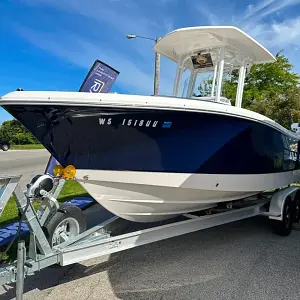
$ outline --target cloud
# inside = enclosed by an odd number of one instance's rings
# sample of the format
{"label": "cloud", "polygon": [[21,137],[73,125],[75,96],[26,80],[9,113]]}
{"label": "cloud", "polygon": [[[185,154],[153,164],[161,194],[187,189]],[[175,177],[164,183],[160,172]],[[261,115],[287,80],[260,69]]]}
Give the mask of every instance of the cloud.
{"label": "cloud", "polygon": [[241,20],[241,23],[248,21],[250,22],[251,26],[253,26],[268,16],[277,13],[286,8],[296,5],[300,3],[300,0],[265,0],[260,2],[256,5],[251,4],[246,7],[246,13],[245,17]]}
{"label": "cloud", "polygon": [[248,14],[249,13],[250,14],[254,9],[254,5],[252,4],[250,4],[246,6]]}
{"label": "cloud", "polygon": [[158,22],[151,18],[149,20],[148,16],[144,16],[139,6],[133,0],[120,1],[112,0],[108,1],[102,0],[84,0],[84,2],[79,0],[37,0],[33,1],[29,0],[21,0],[29,5],[47,6],[75,15],[84,17],[97,23],[105,23],[110,26],[109,30],[113,29],[124,34],[136,31],[138,31],[144,35],[153,35],[152,27],[160,27]]}
{"label": "cloud", "polygon": [[[138,93],[152,94],[153,84],[153,67],[154,54],[151,50],[151,41],[141,40],[126,40],[125,35],[130,33],[150,37],[161,36],[179,27],[205,25],[234,25],[241,28],[274,52],[282,48],[287,49],[299,47],[300,17],[288,19],[288,14],[275,15],[300,3],[300,0],[258,0],[241,8],[241,3],[234,3],[229,0],[213,0],[204,3],[197,0],[160,0],[152,1],[142,0],[138,1],[130,0],[123,1],[118,0],[50,0],[20,0],[28,6],[36,8],[43,8],[45,12],[58,12],[69,19],[65,23],[60,19],[56,27],[48,26],[47,33],[43,27],[44,20],[40,20],[41,25],[39,30],[31,30],[35,26],[23,24],[16,29],[21,36],[37,46],[61,58],[79,66],[86,68],[90,66],[94,59],[99,57],[121,71],[118,81],[127,90]],[[172,82],[174,74],[170,75],[175,67],[173,63],[167,62],[163,58],[161,83],[163,93],[169,94],[172,90]],[[73,20],[74,24],[70,24],[69,20]]]}
{"label": "cloud", "polygon": [[[206,5],[196,5],[197,11],[207,18],[209,25],[233,25],[239,27],[262,43],[263,44],[268,47],[275,48],[276,52],[279,49],[288,47],[292,45],[300,46],[300,17],[283,19],[282,21],[274,21],[270,22],[265,21],[265,18],[270,15],[277,13],[285,9],[290,8],[300,3],[300,0],[265,0],[257,2],[256,4],[251,3],[246,6],[243,12],[237,12],[232,9],[231,14],[221,13],[221,9],[213,10]],[[226,7],[231,4],[226,1],[222,4]]]}
{"label": "cloud", "polygon": [[168,5],[172,3],[173,4],[175,2],[177,2],[177,0],[158,0],[158,2],[162,5]]}
{"label": "cloud", "polygon": [[263,0],[265,1],[260,1],[257,5],[251,4],[247,5],[246,10],[246,14],[244,18],[244,19],[248,19],[249,18],[255,14],[257,14],[267,7],[271,5],[272,4],[278,0]]}
{"label": "cloud", "polygon": [[95,58],[101,53],[101,59],[110,64],[117,67],[121,74],[118,79],[119,83],[128,90],[132,88],[140,93],[143,92],[150,94],[153,79],[151,77],[147,72],[140,69],[137,65],[124,55],[122,55],[114,49],[109,48],[105,49],[101,48],[101,45],[84,39],[80,36],[78,36],[69,32],[62,32],[54,34],[45,33],[23,27],[19,27],[17,30],[21,36],[36,46],[50,52],[55,55],[80,67],[85,68],[91,66]]}
{"label": "cloud", "polygon": [[280,23],[275,23],[270,26],[270,31],[272,31],[272,38],[269,42],[270,46],[272,47],[276,46],[289,45],[300,46],[300,17],[295,18],[287,20]]}
{"label": "cloud", "polygon": [[300,3],[300,0],[284,0],[286,1],[279,0],[281,1],[276,1],[276,2],[263,12],[262,11],[261,17],[265,17],[279,11],[280,10],[284,9],[284,8],[296,5]]}
{"label": "cloud", "polygon": [[[63,32],[53,34],[41,32],[27,28],[23,26],[16,26],[15,29],[22,37],[36,46],[45,50],[69,62],[82,68],[86,68],[92,65],[93,62],[101,52],[101,60],[115,67],[120,71],[120,75],[117,80],[119,85],[129,92],[134,90],[134,93],[147,94],[153,94],[153,75],[149,72],[147,68],[143,69],[138,66],[128,55],[119,53],[116,49],[108,48],[103,48],[101,44],[94,41],[92,42],[81,37],[73,33],[67,32]],[[163,90],[165,94],[172,90],[172,86],[171,79],[166,76],[163,80],[164,85]]]}
{"label": "cloud", "polygon": [[278,21],[274,19],[270,22],[264,21],[267,16],[277,13],[285,9],[293,7],[295,5],[300,4],[300,0],[287,0],[283,1],[273,0],[266,0],[255,6],[251,5],[250,10],[248,5],[247,11],[249,12],[244,19],[240,21],[239,25],[249,34],[255,38],[267,47],[276,51],[289,48],[291,46],[300,45],[300,17],[288,18]]}
{"label": "cloud", "polygon": [[[149,18],[150,12],[132,0],[121,1],[115,0],[87,0],[83,2],[78,0],[22,0],[25,5],[50,9],[62,12],[75,20],[72,28],[65,31],[50,27],[49,32],[36,31],[24,26],[15,26],[18,33],[24,38],[38,47],[50,52],[81,67],[90,66],[93,60],[101,55],[100,59],[120,70],[120,74],[117,83],[122,85],[126,90],[131,90],[140,93],[152,94],[153,84],[154,53],[151,48],[154,44],[150,41],[138,39],[128,41],[124,35],[131,33],[154,38],[162,35],[174,29],[173,19],[166,14],[162,17],[162,13],[155,14],[156,18]],[[164,94],[170,94],[172,90],[172,82],[173,78],[162,69],[161,90]],[[165,5],[178,0],[160,0],[160,3]],[[163,61],[162,65],[172,69],[170,64]],[[76,31],[76,27],[82,29]]]}
{"label": "cloud", "polygon": [[213,10],[209,7],[203,3],[199,4],[196,4],[195,6],[195,10],[200,13],[202,17],[203,17],[208,21],[208,25],[214,26],[215,25],[219,25],[223,22],[223,18],[222,17],[218,17],[217,14],[212,13]]}

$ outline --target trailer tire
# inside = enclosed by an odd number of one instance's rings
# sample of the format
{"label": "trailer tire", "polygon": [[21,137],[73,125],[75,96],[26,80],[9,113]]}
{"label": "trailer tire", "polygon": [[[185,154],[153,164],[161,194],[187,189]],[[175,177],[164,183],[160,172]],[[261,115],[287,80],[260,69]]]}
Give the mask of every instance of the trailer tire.
{"label": "trailer tire", "polygon": [[300,192],[298,191],[295,196],[293,208],[293,222],[295,223],[299,223],[300,219]]}
{"label": "trailer tire", "polygon": [[283,213],[282,220],[280,221],[274,221],[274,228],[276,233],[282,236],[287,236],[291,233],[293,220],[293,207],[293,202],[290,196],[288,196],[285,201],[283,209]]}
{"label": "trailer tire", "polygon": [[73,205],[63,205],[58,211],[47,220],[43,227],[46,236],[51,248],[58,245],[66,240],[75,236],[85,231],[86,229],[86,220],[81,209]]}

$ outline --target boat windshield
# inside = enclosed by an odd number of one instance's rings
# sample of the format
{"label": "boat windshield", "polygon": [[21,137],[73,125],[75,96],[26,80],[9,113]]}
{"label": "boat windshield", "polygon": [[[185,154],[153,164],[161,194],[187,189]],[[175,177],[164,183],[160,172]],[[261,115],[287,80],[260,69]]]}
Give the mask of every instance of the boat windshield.
{"label": "boat windshield", "polygon": [[[198,100],[209,100],[214,101],[216,96],[216,84],[214,84],[214,71],[199,72],[195,74],[195,79],[191,78],[192,74],[191,70],[186,70],[183,74],[184,82],[183,86],[181,90],[181,97],[186,98]],[[225,99],[227,92],[226,94],[227,82],[233,78],[233,69],[228,68],[224,70],[221,82],[221,90],[220,97]],[[189,86],[191,80],[193,81],[192,86]],[[225,101],[220,101],[223,103]]]}
{"label": "boat windshield", "polygon": [[189,87],[189,82],[191,78],[191,73],[188,69],[185,73],[190,73],[184,81],[184,84],[182,92],[182,97],[188,98],[207,97],[212,96],[212,94],[213,72],[197,73],[194,80],[195,81],[191,89],[191,91],[188,91]]}

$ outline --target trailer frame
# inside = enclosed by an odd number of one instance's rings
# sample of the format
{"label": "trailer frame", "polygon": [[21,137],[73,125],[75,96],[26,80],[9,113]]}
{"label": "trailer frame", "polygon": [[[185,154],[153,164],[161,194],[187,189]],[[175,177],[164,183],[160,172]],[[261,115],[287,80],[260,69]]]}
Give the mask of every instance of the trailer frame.
{"label": "trailer frame", "polygon": [[10,177],[0,177],[6,179],[6,183],[0,192],[0,207],[3,211],[6,204],[11,195],[15,195],[17,206],[22,217],[28,225],[30,233],[30,240],[28,250],[23,240],[18,242],[17,261],[4,267],[0,268],[0,285],[17,282],[16,295],[18,300],[22,298],[25,277],[33,274],[42,269],[55,264],[64,266],[85,260],[121,251],[150,243],[236,221],[260,215],[266,216],[279,224],[284,224],[284,210],[289,198],[295,204],[295,200],[299,201],[299,188],[295,186],[289,186],[279,190],[244,199],[227,204],[223,207],[202,212],[189,213],[180,216],[163,224],[155,224],[149,228],[113,235],[130,223],[116,216],[112,217],[98,225],[70,238],[57,246],[51,247],[43,228],[45,222],[59,211],[56,200],[66,180],[62,178],[54,178],[55,188],[51,193],[42,190],[43,201],[41,206],[36,212],[32,204],[33,198],[29,197],[27,192],[22,192],[19,185],[20,175]]}

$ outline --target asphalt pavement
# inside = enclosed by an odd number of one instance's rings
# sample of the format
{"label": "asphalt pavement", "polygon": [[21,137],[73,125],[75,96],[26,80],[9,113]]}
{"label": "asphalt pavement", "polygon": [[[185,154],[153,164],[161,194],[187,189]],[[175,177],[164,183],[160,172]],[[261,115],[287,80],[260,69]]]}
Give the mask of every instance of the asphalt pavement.
{"label": "asphalt pavement", "polygon": [[[135,248],[104,257],[90,260],[65,267],[48,268],[41,271],[32,277],[28,277],[25,282],[25,294],[24,299],[32,300],[75,299],[101,300],[113,299],[136,300],[156,299],[162,300],[189,299],[228,299],[232,300],[261,299],[299,299],[300,291],[299,253],[300,231],[294,230],[290,236],[286,237],[276,236],[269,225],[268,220],[262,217],[253,218],[201,231]],[[7,285],[2,291],[1,299],[12,299],[15,292],[15,285]]]}
{"label": "asphalt pavement", "polygon": [[6,152],[0,150],[0,175],[22,175],[20,183],[23,189],[27,183],[29,183],[33,176],[39,174],[43,174],[50,156],[49,151],[41,149],[43,150],[10,150]]}
{"label": "asphalt pavement", "polygon": [[[86,299],[91,300],[122,299],[126,300],[167,299],[173,300],[180,299],[228,299],[232,300],[255,299],[300,299],[300,261],[299,257],[300,233],[299,228],[294,229],[289,237],[282,237],[274,234],[267,218],[261,217],[256,217],[150,244],[111,255],[78,263],[68,267],[50,267],[39,272],[34,276],[26,278],[24,299],[36,300],[41,299],[49,300],[58,299]],[[15,284],[0,287],[0,299],[13,299],[15,292]],[[106,213],[98,204],[87,210],[94,217],[88,219],[100,222]]]}

